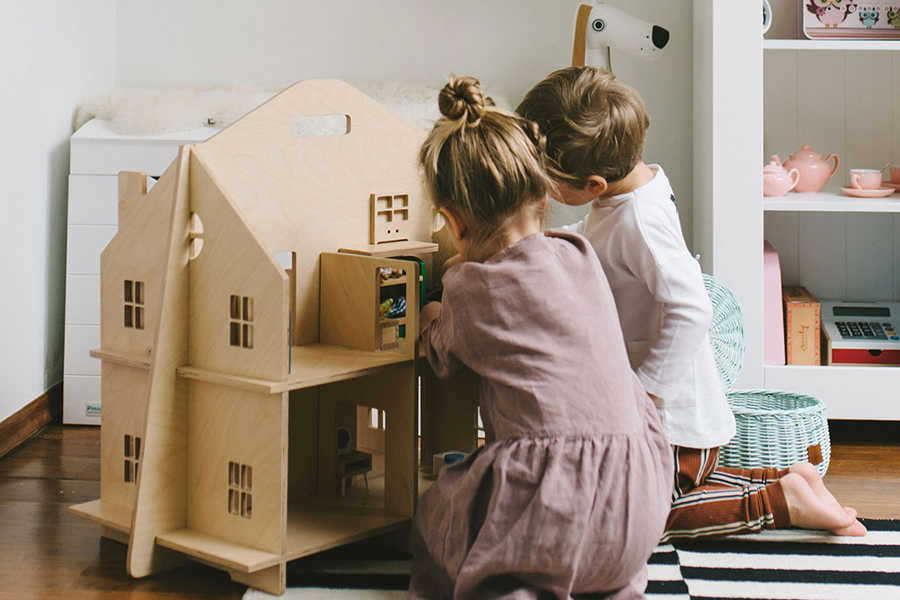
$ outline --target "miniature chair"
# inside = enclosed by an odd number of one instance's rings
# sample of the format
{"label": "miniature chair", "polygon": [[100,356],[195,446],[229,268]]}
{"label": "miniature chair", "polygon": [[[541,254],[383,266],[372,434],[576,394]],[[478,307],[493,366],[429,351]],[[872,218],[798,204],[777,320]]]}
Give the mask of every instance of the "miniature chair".
{"label": "miniature chair", "polygon": [[732,441],[721,449],[720,462],[723,466],[738,468],[774,467],[784,469],[798,462],[808,461],[815,465],[820,475],[825,476],[830,460],[830,442],[825,403],[812,396],[790,392],[770,390],[735,390],[731,388],[742,368],[745,349],[745,341],[742,313],[734,294],[716,278],[704,274],[704,283],[712,303],[713,313],[709,334],[720,377],[724,386],[729,404],[735,416],[737,431]]}

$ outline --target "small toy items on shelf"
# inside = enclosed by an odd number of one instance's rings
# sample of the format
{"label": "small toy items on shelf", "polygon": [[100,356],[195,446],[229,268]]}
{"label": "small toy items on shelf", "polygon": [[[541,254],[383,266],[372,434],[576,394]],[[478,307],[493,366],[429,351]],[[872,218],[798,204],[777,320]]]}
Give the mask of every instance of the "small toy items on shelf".
{"label": "small toy items on shelf", "polygon": [[824,352],[825,362],[830,365],[889,366],[900,366],[900,303],[879,302],[871,303],[823,301],[821,305]]}
{"label": "small toy items on shelf", "polygon": [[786,341],[786,362],[790,365],[819,365],[821,361],[820,356],[820,304],[804,287],[785,286],[782,293],[784,302]]}

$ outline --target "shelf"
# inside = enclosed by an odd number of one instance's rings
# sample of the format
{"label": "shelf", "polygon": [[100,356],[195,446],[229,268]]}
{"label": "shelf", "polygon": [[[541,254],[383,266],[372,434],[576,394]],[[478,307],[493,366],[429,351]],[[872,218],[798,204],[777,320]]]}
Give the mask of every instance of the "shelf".
{"label": "shelf", "polygon": [[392,278],[385,280],[381,280],[381,287],[389,287],[402,285],[406,285],[407,280],[406,276],[396,278]]}
{"label": "shelf", "polygon": [[849,197],[841,193],[825,192],[811,193],[813,192],[799,193],[789,192],[786,196],[779,198],[764,198],[763,203],[764,210],[769,212],[776,211],[847,212],[873,212],[900,213],[900,195],[895,193],[885,198],[866,199]]}
{"label": "shelf", "polygon": [[100,349],[95,349],[90,351],[90,356],[96,358],[118,364],[146,370],[150,370],[151,362],[149,357],[140,357],[120,352]]}
{"label": "shelf", "polygon": [[900,389],[900,367],[824,366],[786,366],[764,366],[764,387],[768,389],[787,390],[815,396],[823,400],[827,406],[828,419],[871,420],[900,420],[900,404],[897,400],[896,390]]}
{"label": "shelf", "polygon": [[764,39],[763,44],[763,50],[900,50],[900,40],[857,40],[797,39]]}
{"label": "shelf", "polygon": [[293,508],[289,511],[287,532],[285,560],[292,560],[398,529],[407,525],[412,521],[408,518],[388,514],[382,509],[352,509],[335,506],[331,508]]}
{"label": "shelf", "polygon": [[96,500],[91,502],[75,505],[71,505],[68,509],[70,513],[87,519],[126,535],[130,535],[132,516],[132,510],[109,502],[105,502],[101,500]]}
{"label": "shelf", "polygon": [[164,547],[181,552],[187,555],[216,565],[243,572],[254,572],[284,562],[281,556],[218,538],[189,528],[185,528],[157,536],[156,543]]}
{"label": "shelf", "polygon": [[404,354],[394,351],[369,352],[325,344],[312,344],[301,346],[296,346],[291,349],[291,373],[287,381],[281,382],[249,378],[189,366],[181,367],[177,370],[178,375],[187,378],[230,386],[257,392],[271,394],[300,389],[351,379],[384,371],[394,366],[412,361]]}
{"label": "shelf", "polygon": [[387,514],[382,510],[342,509],[335,507],[331,509],[293,509],[289,512],[284,554],[273,554],[187,528],[157,536],[156,541],[159,545],[215,565],[248,573],[256,572],[272,566],[401,528],[409,524],[411,519]]}
{"label": "shelf", "polygon": [[368,244],[356,246],[351,246],[339,248],[339,253],[346,253],[383,258],[423,253],[433,253],[438,251],[438,244],[428,242],[412,241],[404,241],[400,242],[390,242],[379,244]]}

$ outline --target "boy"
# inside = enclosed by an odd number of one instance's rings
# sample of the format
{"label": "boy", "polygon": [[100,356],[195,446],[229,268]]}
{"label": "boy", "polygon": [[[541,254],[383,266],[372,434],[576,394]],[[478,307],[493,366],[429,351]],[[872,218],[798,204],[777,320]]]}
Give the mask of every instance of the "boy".
{"label": "boy", "polygon": [[824,486],[814,466],[803,462],[786,470],[718,468],[719,447],[728,443],[735,433],[735,423],[718,376],[708,334],[712,311],[698,262],[690,254],[682,236],[674,194],[661,167],[642,163],[642,150],[649,119],[640,95],[609,72],[589,67],[573,67],[554,72],[530,90],[516,111],[536,123],[547,138],[547,150],[558,187],[557,200],[575,206],[593,202],[586,220],[565,228],[583,235],[590,241],[599,257],[613,292],[632,367],[657,407],[674,453],[676,469],[672,506],[663,540],[712,536],[792,526],[828,530],[841,535],[865,535],[853,509],[841,507]]}

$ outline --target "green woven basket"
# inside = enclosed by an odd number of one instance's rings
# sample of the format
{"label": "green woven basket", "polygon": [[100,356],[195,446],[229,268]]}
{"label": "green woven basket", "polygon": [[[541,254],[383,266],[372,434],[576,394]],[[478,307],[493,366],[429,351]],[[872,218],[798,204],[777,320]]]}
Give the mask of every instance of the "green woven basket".
{"label": "green woven basket", "polygon": [[767,467],[786,468],[798,462],[808,461],[814,464],[821,475],[826,473],[830,459],[830,442],[825,404],[820,400],[811,396],[789,392],[770,390],[733,390],[732,386],[741,372],[745,350],[745,340],[742,314],[735,296],[730,290],[714,277],[704,274],[704,283],[714,308],[709,334],[720,378],[726,391],[728,401],[735,416],[737,431],[730,443],[721,449],[720,465],[736,468],[754,468]]}
{"label": "green woven basket", "polygon": [[745,337],[742,313],[736,298],[732,292],[716,278],[703,273],[704,284],[711,301],[713,309],[713,313],[709,331],[709,336],[713,349],[719,375],[725,389],[730,390],[741,372],[745,353]]}
{"label": "green woven basket", "polygon": [[798,462],[809,461],[815,465],[820,475],[824,476],[829,466],[831,450],[825,403],[812,396],[789,392],[772,390],[735,390],[728,392],[727,398],[736,418],[737,433],[729,444],[720,449],[720,464],[727,467],[744,468],[774,467],[784,469]]}

